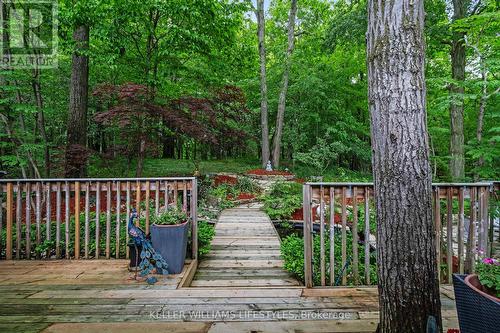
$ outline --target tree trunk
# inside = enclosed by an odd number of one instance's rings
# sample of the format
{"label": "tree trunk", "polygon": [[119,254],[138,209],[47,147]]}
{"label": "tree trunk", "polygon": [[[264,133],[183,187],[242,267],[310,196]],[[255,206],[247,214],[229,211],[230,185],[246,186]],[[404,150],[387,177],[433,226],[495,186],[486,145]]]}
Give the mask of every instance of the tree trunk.
{"label": "tree trunk", "polygon": [[[464,116],[463,94],[464,94],[463,82],[465,78],[465,74],[466,52],[464,39],[465,35],[463,32],[453,32],[451,49],[452,79],[458,83],[452,82],[449,88],[451,97],[450,104],[450,129],[451,133],[450,144],[450,169],[452,180],[457,181],[463,180],[465,173],[464,138],[464,127],[463,129]],[[465,17],[466,7],[466,2],[463,0],[453,0],[454,15],[452,21],[456,21]]]}
{"label": "tree trunk", "polygon": [[[484,65],[481,73],[483,86],[482,87],[482,93],[480,101],[478,118],[477,122],[476,137],[478,144],[478,148],[481,145],[483,129],[484,117],[488,96],[487,95],[487,74]],[[484,165],[484,157],[480,156],[477,162],[478,169]],[[480,177],[477,172],[475,176],[475,181],[478,181]]]}
{"label": "tree trunk", "polygon": [[49,144],[48,136],[46,130],[45,125],[45,121],[43,109],[43,101],[41,89],[40,78],[40,68],[36,68],[31,72],[33,73],[32,82],[32,87],[35,101],[37,107],[36,126],[40,133],[44,146],[44,159],[45,175],[48,179],[51,174],[51,166]]}
{"label": "tree trunk", "polygon": [[264,0],[257,0],[257,7],[256,14],[258,26],[258,42],[260,65],[260,80],[261,102],[261,131],[262,135],[261,146],[261,154],[262,168],[265,168],[270,156],[269,138],[268,115],[267,85],[266,66],[265,30]]}
{"label": "tree trunk", "polygon": [[436,260],[436,243],[432,217],[432,199],[431,174],[426,116],[426,94],[424,74],[425,47],[423,30],[424,24],[423,0],[381,0],[369,0],[368,11],[367,54],[369,89],[369,107],[371,119],[372,157],[377,218],[377,256],[379,283],[380,322],[379,327],[380,332],[426,332],[426,324],[429,316],[434,316],[441,332],[440,296]]}
{"label": "tree trunk", "polygon": [[291,62],[291,56],[294,48],[295,34],[294,36],[295,25],[295,21],[297,10],[297,0],[291,0],[291,6],[289,14],[288,29],[288,47],[285,60],[285,66],[283,75],[282,86],[279,97],[276,125],[276,129],[274,137],[273,148],[273,153],[272,157],[273,167],[278,168],[280,163],[281,145],[282,134],[284,122],[284,117],[286,101],[286,97],[288,86],[289,73]]}
{"label": "tree trunk", "polygon": [[69,102],[69,113],[67,127],[66,169],[65,176],[72,178],[85,177],[86,162],[76,158],[71,152],[74,146],[79,146],[86,147],[87,143],[87,116],[88,94],[89,59],[85,52],[88,48],[89,38],[89,27],[81,25],[75,28],[73,38],[76,44],[72,59],[72,67]]}

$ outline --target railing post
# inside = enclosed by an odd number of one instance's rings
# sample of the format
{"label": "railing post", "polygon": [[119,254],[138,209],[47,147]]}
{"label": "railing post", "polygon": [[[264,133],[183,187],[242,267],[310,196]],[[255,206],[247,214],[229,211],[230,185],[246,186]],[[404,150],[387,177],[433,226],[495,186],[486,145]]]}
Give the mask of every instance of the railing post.
{"label": "railing post", "polygon": [[192,180],[191,197],[191,209],[192,231],[192,258],[197,260],[198,256],[198,236],[197,203],[197,180],[196,178]]}
{"label": "railing post", "polygon": [[13,183],[7,183],[6,208],[7,212],[6,219],[6,260],[12,260],[12,237],[13,215]]}
{"label": "railing post", "polygon": [[312,271],[312,241],[311,228],[312,230],[311,221],[312,223],[311,214],[311,202],[310,193],[311,185],[303,185],[303,211],[304,225],[303,223],[304,231],[304,274],[305,284],[306,288],[310,288],[313,286]]}
{"label": "railing post", "polygon": [[75,182],[75,208],[74,206],[75,217],[75,259],[79,259],[80,255],[80,182]]}
{"label": "railing post", "polygon": [[440,199],[440,189],[436,185],[434,193],[434,218],[435,228],[436,254],[437,274],[439,283],[441,283],[441,232]]}

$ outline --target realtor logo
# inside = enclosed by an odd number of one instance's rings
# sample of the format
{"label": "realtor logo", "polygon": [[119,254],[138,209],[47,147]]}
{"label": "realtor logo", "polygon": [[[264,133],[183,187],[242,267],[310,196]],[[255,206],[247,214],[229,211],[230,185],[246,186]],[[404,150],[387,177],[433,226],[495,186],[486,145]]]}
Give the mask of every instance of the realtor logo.
{"label": "realtor logo", "polygon": [[57,16],[58,9],[56,0],[0,0],[0,29],[1,33],[0,44],[0,69],[28,68],[53,68],[57,66],[58,31]]}

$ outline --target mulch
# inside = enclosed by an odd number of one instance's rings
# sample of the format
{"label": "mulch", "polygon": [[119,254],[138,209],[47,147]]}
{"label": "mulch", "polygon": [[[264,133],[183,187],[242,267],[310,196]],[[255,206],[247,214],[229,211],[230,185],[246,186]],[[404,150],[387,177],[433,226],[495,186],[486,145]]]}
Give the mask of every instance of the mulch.
{"label": "mulch", "polygon": [[263,175],[261,176],[270,175],[268,176],[276,175],[289,176],[293,176],[293,174],[289,172],[280,170],[267,171],[264,169],[254,169],[246,172],[247,174],[252,175]]}

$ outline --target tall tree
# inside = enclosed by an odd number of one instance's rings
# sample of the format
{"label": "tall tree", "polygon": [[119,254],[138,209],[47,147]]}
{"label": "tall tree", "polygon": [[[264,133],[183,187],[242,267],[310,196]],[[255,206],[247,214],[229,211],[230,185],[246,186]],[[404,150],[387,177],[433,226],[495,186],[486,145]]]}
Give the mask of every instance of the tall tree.
{"label": "tall tree", "polygon": [[291,4],[288,22],[288,45],[285,57],[285,63],[282,81],[282,85],[279,97],[276,123],[276,127],[274,135],[273,146],[272,163],[275,168],[279,167],[281,151],[281,143],[283,131],[285,109],[286,105],[286,98],[288,87],[289,76],[291,61],[291,57],[293,52],[295,41],[295,25],[297,9],[297,0],[291,0]]}
{"label": "tall tree", "polygon": [[265,167],[270,157],[269,137],[268,116],[267,82],[266,71],[266,58],[265,35],[265,25],[264,4],[264,0],[257,0],[256,14],[258,27],[258,43],[260,67],[260,89],[261,99],[260,103],[261,117],[261,133],[262,137],[261,142],[261,157],[262,167]]}
{"label": "tall tree", "polygon": [[440,299],[436,260],[436,242],[432,218],[432,199],[431,174],[426,116],[426,93],[424,73],[425,45],[423,32],[424,22],[424,11],[423,0],[368,0],[367,54],[369,89],[368,95],[371,120],[373,174],[374,178],[377,218],[377,256],[379,283],[380,322],[379,331],[384,332],[425,332],[428,316],[433,316],[441,328]]}
{"label": "tall tree", "polygon": [[72,67],[69,96],[69,111],[67,127],[66,171],[65,173],[66,177],[81,177],[85,176],[85,163],[80,159],[75,159],[74,153],[79,151],[87,145],[87,117],[88,95],[89,59],[87,54],[89,41],[89,27],[85,25],[79,25],[74,30],[73,37],[75,44],[75,49],[72,56]]}
{"label": "tall tree", "polygon": [[[464,112],[463,95],[464,91],[463,82],[465,78],[466,52],[464,37],[465,33],[461,31],[453,31],[450,54],[451,56],[451,72],[453,81],[450,85],[449,89],[451,94],[450,105],[450,129],[451,133],[450,144],[450,169],[452,180],[460,180],[464,178],[465,174],[464,137]],[[466,0],[453,0],[453,15],[452,22],[465,18],[468,1]]]}

